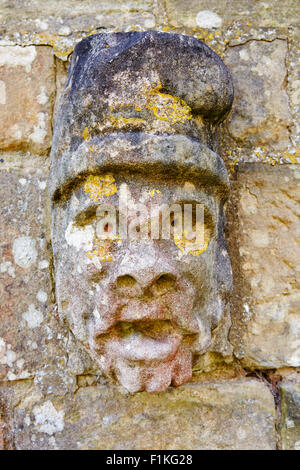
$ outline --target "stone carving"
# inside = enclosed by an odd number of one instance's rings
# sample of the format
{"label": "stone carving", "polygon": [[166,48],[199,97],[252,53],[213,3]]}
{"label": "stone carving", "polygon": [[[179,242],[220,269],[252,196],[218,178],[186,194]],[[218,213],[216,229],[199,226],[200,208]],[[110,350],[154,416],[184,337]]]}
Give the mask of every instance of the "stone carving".
{"label": "stone carving", "polygon": [[[52,237],[57,299],[60,316],[91,356],[97,369],[119,382],[131,392],[145,390],[151,392],[164,391],[170,384],[178,386],[190,380],[197,357],[212,349],[215,334],[228,307],[228,297],[232,282],[231,268],[223,233],[223,208],[229,189],[228,177],[222,160],[216,153],[218,145],[218,126],[230,109],[233,97],[233,88],[230,74],[219,57],[207,46],[195,38],[150,31],[93,35],[76,45],[69,71],[68,81],[61,100],[54,130],[54,141],[51,155],[52,163],[49,186],[52,203]],[[200,245],[195,245],[185,232],[180,236],[171,228],[170,239],[147,237],[152,218],[159,220],[158,212],[151,212],[149,208],[163,206],[189,207],[193,221],[196,204],[204,208],[204,220],[200,223],[203,237]],[[97,228],[99,223],[107,237],[100,238]],[[116,215],[119,231],[115,229],[111,214]]]}

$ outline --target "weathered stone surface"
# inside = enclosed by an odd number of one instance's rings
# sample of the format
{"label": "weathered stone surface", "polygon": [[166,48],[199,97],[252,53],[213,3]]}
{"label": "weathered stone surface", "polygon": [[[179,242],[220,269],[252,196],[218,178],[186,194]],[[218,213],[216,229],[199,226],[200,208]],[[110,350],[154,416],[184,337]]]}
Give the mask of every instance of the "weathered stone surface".
{"label": "weathered stone surface", "polygon": [[41,9],[41,3],[37,0],[29,0],[25,4],[17,1],[1,2],[0,10],[1,16],[1,30],[2,34],[19,31],[42,33],[50,38],[55,35],[63,37],[68,37],[73,33],[79,31],[84,31],[88,32],[97,28],[126,30],[130,26],[149,29],[154,28],[156,23],[153,13],[153,0],[115,0],[112,2],[105,0],[84,0],[79,2],[75,2],[71,0],[65,0],[58,2],[55,0],[49,0]]}
{"label": "weathered stone surface", "polygon": [[55,58],[56,76],[56,93],[54,107],[53,113],[54,119],[53,119],[55,122],[55,118],[60,99],[67,81],[69,62],[70,61],[63,61],[57,58]]}
{"label": "weathered stone surface", "polygon": [[150,132],[155,134],[174,133],[192,136],[213,149],[216,137],[208,123],[219,123],[229,111],[233,100],[233,89],[230,74],[219,57],[207,46],[197,39],[185,36],[152,31],[144,33],[137,32],[93,35],[86,38],[77,45],[72,58],[69,84],[62,98],[60,114],[56,115],[56,122],[63,121],[64,125],[56,126],[54,148],[60,147],[60,155],[69,144],[70,132],[73,134],[73,150],[75,151],[82,140],[88,141],[101,135],[134,132]]}
{"label": "weathered stone surface", "polygon": [[4,422],[1,418],[1,409],[0,411],[0,450],[3,450],[4,448],[4,441],[3,432],[4,426]]}
{"label": "weathered stone surface", "polygon": [[27,168],[22,170],[1,170],[0,177],[1,206],[0,213],[0,247],[1,251],[0,266],[0,288],[1,292],[0,323],[0,381],[11,381],[33,377],[43,392],[64,393],[74,387],[75,380],[72,375],[78,369],[72,348],[66,352],[65,345],[71,345],[69,336],[61,327],[56,319],[50,275],[51,261],[48,248],[49,242],[48,234],[49,226],[47,219],[47,195],[46,191],[47,179],[47,170]]}
{"label": "weathered stone surface", "polygon": [[[240,166],[232,187],[232,197],[228,212],[230,223],[228,227],[231,247],[231,257],[234,267],[234,284],[235,288],[232,336],[236,354],[246,366],[264,368],[277,368],[287,366],[300,366],[300,316],[299,312],[300,300],[299,270],[300,266],[299,230],[300,204],[300,168],[296,165],[288,165],[276,167],[260,164],[249,164]],[[238,217],[238,224],[234,219],[236,213]]]}
{"label": "weathered stone surface", "polygon": [[159,394],[150,396],[146,392],[130,396],[117,388],[98,385],[80,388],[74,396],[70,395],[63,398],[40,398],[32,389],[28,397],[20,400],[14,411],[14,444],[17,449],[175,449],[274,449],[276,444],[275,433],[275,418],[274,401],[271,393],[263,383],[252,380],[222,382],[207,384],[191,384]]}
{"label": "weathered stone surface", "polygon": [[227,0],[191,0],[187,3],[183,0],[166,0],[166,11],[171,25],[178,27],[182,26],[192,28],[219,28],[223,26],[231,25],[233,21],[268,27],[287,25],[298,23],[300,14],[299,3],[297,0],[287,0],[283,3],[278,0],[273,0],[266,2],[261,2],[250,0],[241,0],[237,1]]}
{"label": "weathered stone surface", "polygon": [[23,150],[45,155],[50,148],[52,135],[51,126],[53,102],[55,90],[55,83],[54,62],[51,48],[31,46],[26,47],[14,46],[0,46],[0,124],[1,128],[0,145],[0,150]]}
{"label": "weathered stone surface", "polygon": [[[291,131],[292,131],[292,139],[294,144],[298,146],[300,145],[300,75],[300,52],[299,48],[300,34],[300,26],[292,26],[289,31],[289,53],[287,58],[288,72],[288,81],[287,88],[289,96],[289,102],[293,119]],[[298,152],[298,159],[300,152]]]}
{"label": "weathered stone surface", "polygon": [[285,450],[300,450],[300,383],[288,382],[284,382],[280,384],[281,400],[281,434],[282,448]]}
{"label": "weathered stone surface", "polygon": [[[215,127],[229,111],[233,96],[231,77],[220,58],[202,42],[194,38],[151,31],[147,33],[100,34],[86,38],[77,45],[72,58],[68,79],[57,114],[51,156],[52,163],[49,190],[52,200],[52,237],[58,306],[61,317],[89,353],[97,369],[112,379],[117,379],[129,392],[162,392],[171,384],[179,386],[191,379],[196,359],[209,350],[228,356],[232,352],[226,336],[230,327],[229,308],[229,292],[231,288],[231,269],[223,233],[223,206],[228,192],[228,176],[223,161],[212,149],[217,148],[218,134]],[[178,209],[194,206],[193,229],[175,232],[176,218],[182,222],[186,215],[175,216],[171,205],[177,202]],[[172,235],[162,236],[163,227],[154,235],[153,224],[163,218],[170,225],[170,214],[162,215],[163,206],[173,213]],[[110,205],[115,222],[105,222],[102,202]],[[196,210],[204,209],[202,222],[196,220]],[[203,245],[195,239],[195,231],[204,235]],[[132,231],[135,222],[140,226]],[[122,229],[120,219],[125,219]],[[98,230],[103,224],[101,235]]]}
{"label": "weathered stone surface", "polygon": [[277,150],[285,149],[290,145],[289,130],[291,119],[288,96],[286,89],[287,72],[285,63],[287,54],[287,42],[283,40],[275,40],[271,42],[261,41],[251,41],[239,46],[229,48],[225,57],[225,61],[233,76],[235,92],[235,99],[228,126],[229,133],[238,145],[251,147],[259,156],[266,146],[270,149]]}

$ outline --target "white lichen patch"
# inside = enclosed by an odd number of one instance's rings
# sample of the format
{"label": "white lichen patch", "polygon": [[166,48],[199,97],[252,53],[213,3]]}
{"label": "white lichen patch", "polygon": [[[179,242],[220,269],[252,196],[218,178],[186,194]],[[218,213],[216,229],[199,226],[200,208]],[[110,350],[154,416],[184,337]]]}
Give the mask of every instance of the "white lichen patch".
{"label": "white lichen patch", "polygon": [[49,262],[47,260],[43,260],[39,262],[38,267],[38,268],[42,270],[48,268],[49,266]]}
{"label": "white lichen patch", "polygon": [[42,404],[43,405],[38,405],[33,408],[33,412],[35,420],[34,423],[35,427],[37,428],[39,432],[45,433],[51,436],[57,432],[61,432],[64,428],[64,410],[57,411],[50,400],[49,400]]}
{"label": "white lichen patch", "polygon": [[37,255],[37,251],[35,247],[36,242],[33,238],[26,236],[22,236],[14,240],[13,246],[13,250],[14,262],[19,266],[23,268],[27,268],[31,266],[36,261]]}
{"label": "white lichen patch", "polygon": [[82,249],[87,250],[91,250],[93,246],[94,231],[93,227],[89,225],[85,227],[78,227],[71,222],[70,222],[65,233],[65,238],[68,244],[69,245],[74,247],[78,250]]}
{"label": "white lichen patch", "polygon": [[43,105],[47,103],[49,99],[47,94],[46,92],[46,88],[43,86],[41,86],[40,89],[40,94],[37,96],[37,100],[39,104]]}
{"label": "white lichen patch", "polygon": [[222,18],[218,15],[212,11],[206,10],[202,10],[197,14],[196,18],[196,22],[199,27],[204,28],[210,29],[211,28],[220,28],[222,24]]}
{"label": "white lichen patch", "polygon": [[38,301],[42,303],[46,303],[47,301],[47,293],[42,290],[40,290],[37,294],[36,298],[37,298]]}
{"label": "white lichen patch", "polygon": [[22,317],[27,323],[28,327],[32,329],[40,326],[44,319],[43,315],[40,311],[35,308],[34,304],[30,304],[27,312],[23,313]]}
{"label": "white lichen patch", "polygon": [[43,143],[44,140],[47,134],[46,121],[46,114],[41,112],[37,114],[37,125],[34,125],[34,129],[32,133],[28,136],[34,143],[39,144]]}
{"label": "white lichen patch", "polygon": [[0,80],[0,105],[5,105],[6,103],[6,86],[4,81],[2,80]]}
{"label": "white lichen patch", "polygon": [[39,189],[44,190],[45,190],[47,184],[46,181],[39,181],[38,183]]}
{"label": "white lichen patch", "polygon": [[6,365],[10,367],[12,367],[17,357],[16,353],[11,349],[11,345],[6,343],[3,339],[3,338],[0,337],[0,364],[2,365]]}
{"label": "white lichen patch", "polygon": [[46,31],[48,28],[48,23],[45,21],[44,20],[36,19],[35,22],[36,26],[43,31]]}
{"label": "white lichen patch", "polygon": [[17,139],[15,140],[20,140],[22,137],[22,131],[18,125],[19,124],[14,124],[9,130],[9,132],[13,138]]}
{"label": "white lichen patch", "polygon": [[37,55],[35,46],[29,46],[25,47],[17,46],[0,46],[0,66],[9,66],[14,67],[21,66],[25,67],[26,72],[30,72],[31,66]]}
{"label": "white lichen patch", "polygon": [[5,273],[7,272],[11,277],[15,278],[15,269],[11,262],[9,261],[7,261],[0,264],[0,273]]}

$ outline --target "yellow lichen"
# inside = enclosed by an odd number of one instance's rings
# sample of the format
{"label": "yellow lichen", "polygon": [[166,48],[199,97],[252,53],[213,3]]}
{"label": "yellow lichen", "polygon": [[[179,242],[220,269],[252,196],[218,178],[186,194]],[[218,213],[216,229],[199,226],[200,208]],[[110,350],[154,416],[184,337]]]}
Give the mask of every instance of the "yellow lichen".
{"label": "yellow lichen", "polygon": [[96,176],[90,175],[87,179],[84,185],[84,191],[89,194],[90,199],[93,201],[102,201],[105,195],[107,197],[117,193],[117,187],[114,182],[115,180],[113,176],[109,174],[102,176]]}
{"label": "yellow lichen", "polygon": [[87,125],[83,131],[82,135],[85,141],[90,141],[91,139],[91,131],[89,127]]}
{"label": "yellow lichen", "polygon": [[157,194],[161,194],[161,191],[157,189],[151,189],[150,192],[151,197],[154,197],[156,193]]}
{"label": "yellow lichen", "polygon": [[107,234],[107,237],[104,239],[95,237],[93,241],[93,246],[91,250],[87,252],[88,257],[92,259],[92,258],[96,257],[98,260],[103,262],[114,261],[114,258],[111,252],[111,250],[115,242],[119,244],[122,243],[122,239],[117,235]]}
{"label": "yellow lichen", "polygon": [[87,253],[88,257],[92,259],[92,258],[96,257],[97,258],[101,261],[113,261],[113,257],[111,253],[110,252],[111,246],[112,244],[110,240],[104,240],[96,238],[95,238],[93,242],[93,248]]}
{"label": "yellow lichen", "polygon": [[184,231],[182,236],[174,235],[174,242],[181,252],[186,255],[189,254],[196,257],[207,250],[209,244],[210,238],[210,234],[208,229],[203,225],[198,225],[197,232],[200,233],[200,237],[193,239],[188,238],[188,232]]}
{"label": "yellow lichen", "polygon": [[122,116],[113,116],[109,115],[108,118],[113,126],[119,129],[122,129],[129,126],[139,127],[146,122],[143,119],[139,118],[126,118]]}
{"label": "yellow lichen", "polygon": [[157,87],[147,92],[147,102],[146,109],[150,109],[158,119],[169,122],[170,124],[174,124],[179,122],[182,123],[192,118],[191,109],[182,99],[172,95],[163,93],[159,91],[162,87],[160,82]]}

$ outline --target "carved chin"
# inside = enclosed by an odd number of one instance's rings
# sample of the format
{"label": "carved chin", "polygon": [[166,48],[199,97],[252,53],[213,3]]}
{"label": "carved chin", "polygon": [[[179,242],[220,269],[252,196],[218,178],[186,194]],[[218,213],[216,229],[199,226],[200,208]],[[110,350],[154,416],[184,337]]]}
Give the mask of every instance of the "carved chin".
{"label": "carved chin", "polygon": [[[145,391],[150,392],[162,392],[170,385],[178,386],[188,381],[192,375],[192,354],[190,344],[186,343],[181,335],[176,333],[158,338],[145,337],[141,334],[136,333],[126,338],[116,337],[111,337],[105,341],[105,346],[101,354],[101,366],[106,373],[117,378],[121,385],[131,392]],[[93,351],[97,356],[97,351]]]}
{"label": "carved chin", "polygon": [[[136,360],[130,360],[126,358],[126,354],[118,356],[111,364],[111,372],[113,372],[122,386],[132,393],[140,391],[155,392],[161,392],[167,389],[169,385],[179,386],[188,381],[192,376],[192,353],[184,344],[180,344],[175,354],[169,354],[165,358],[140,361]],[[162,347],[161,344],[157,346],[157,352],[163,349],[166,356],[167,347]],[[169,350],[170,352],[175,344],[169,344]]]}

